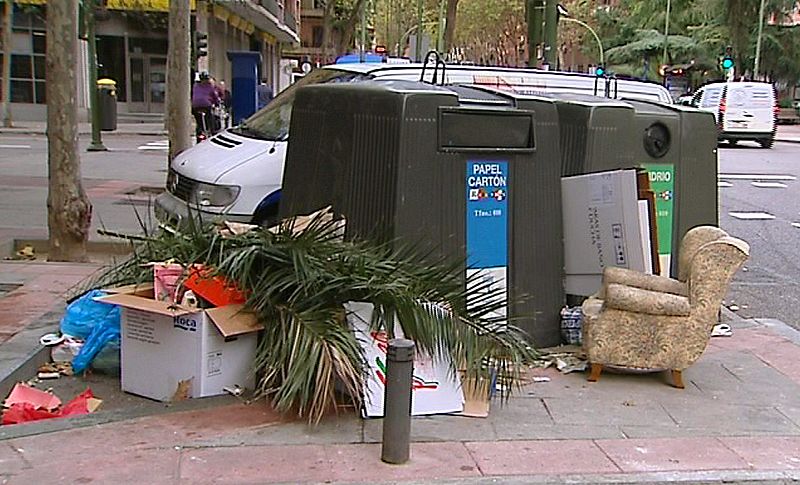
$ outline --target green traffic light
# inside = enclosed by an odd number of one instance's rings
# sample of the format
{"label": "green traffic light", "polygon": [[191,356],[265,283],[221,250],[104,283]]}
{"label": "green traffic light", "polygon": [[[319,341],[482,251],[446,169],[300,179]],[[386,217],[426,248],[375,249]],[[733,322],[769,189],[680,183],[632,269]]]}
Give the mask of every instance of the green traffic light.
{"label": "green traffic light", "polygon": [[729,69],[733,68],[734,64],[734,60],[733,59],[729,57],[725,57],[722,61],[722,65],[723,69]]}
{"label": "green traffic light", "polygon": [[600,77],[605,75],[605,68],[602,66],[597,66],[595,70],[595,72],[596,76]]}

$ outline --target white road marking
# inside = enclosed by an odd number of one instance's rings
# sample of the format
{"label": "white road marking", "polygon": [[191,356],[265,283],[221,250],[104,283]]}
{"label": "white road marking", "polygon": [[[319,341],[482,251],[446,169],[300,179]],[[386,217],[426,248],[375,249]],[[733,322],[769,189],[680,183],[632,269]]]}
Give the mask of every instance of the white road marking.
{"label": "white road marking", "polygon": [[775,219],[775,216],[768,213],[762,212],[731,212],[728,214],[732,217],[743,220],[768,220]]}
{"label": "white road marking", "polygon": [[719,174],[719,179],[744,180],[796,180],[795,176],[788,175],[772,174]]}
{"label": "white road marking", "polygon": [[719,181],[718,183],[718,187],[722,188],[731,187],[733,186],[733,184],[729,182],[723,181]]}
{"label": "white road marking", "polygon": [[152,141],[138,147],[139,150],[169,150],[169,140],[160,140],[158,141]]}
{"label": "white road marking", "polygon": [[22,145],[4,144],[0,144],[0,148],[13,149],[29,149],[32,147],[29,145]]}
{"label": "white road marking", "polygon": [[762,182],[755,181],[751,182],[751,186],[762,188],[787,188],[787,185],[783,183],[779,182]]}

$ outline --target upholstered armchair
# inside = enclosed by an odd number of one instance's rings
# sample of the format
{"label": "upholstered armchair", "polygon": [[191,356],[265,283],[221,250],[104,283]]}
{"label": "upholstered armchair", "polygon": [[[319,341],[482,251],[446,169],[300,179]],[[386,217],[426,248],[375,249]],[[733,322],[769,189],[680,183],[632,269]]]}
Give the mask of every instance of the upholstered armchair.
{"label": "upholstered armchair", "polygon": [[682,371],[694,363],[704,351],[709,339],[723,299],[733,276],[749,256],[749,245],[742,240],[729,236],[721,229],[705,226],[691,229],[682,242],[679,258],[679,279],[674,279],[609,268],[604,272],[603,287],[597,295],[584,303],[583,342],[591,368],[590,381],[597,381],[604,366],[643,370],[671,370],[675,387],[683,388]]}

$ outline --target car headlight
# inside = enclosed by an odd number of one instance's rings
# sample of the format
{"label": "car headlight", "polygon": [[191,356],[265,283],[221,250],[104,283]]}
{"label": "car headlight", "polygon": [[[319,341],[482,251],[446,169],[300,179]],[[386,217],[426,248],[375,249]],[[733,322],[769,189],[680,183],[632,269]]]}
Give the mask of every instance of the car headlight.
{"label": "car headlight", "polygon": [[240,191],[240,187],[231,185],[215,185],[203,183],[197,183],[192,193],[191,200],[196,202],[200,206],[208,207],[209,206],[227,206],[234,202],[238,196]]}

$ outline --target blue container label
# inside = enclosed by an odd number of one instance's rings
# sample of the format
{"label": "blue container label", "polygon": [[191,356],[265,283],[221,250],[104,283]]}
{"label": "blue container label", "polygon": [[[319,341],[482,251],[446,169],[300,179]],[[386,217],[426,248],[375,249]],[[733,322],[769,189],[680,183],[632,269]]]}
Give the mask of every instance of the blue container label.
{"label": "blue container label", "polygon": [[466,223],[466,245],[468,265],[473,268],[495,268],[507,266],[508,254],[508,161],[468,161],[466,175],[467,218]]}

